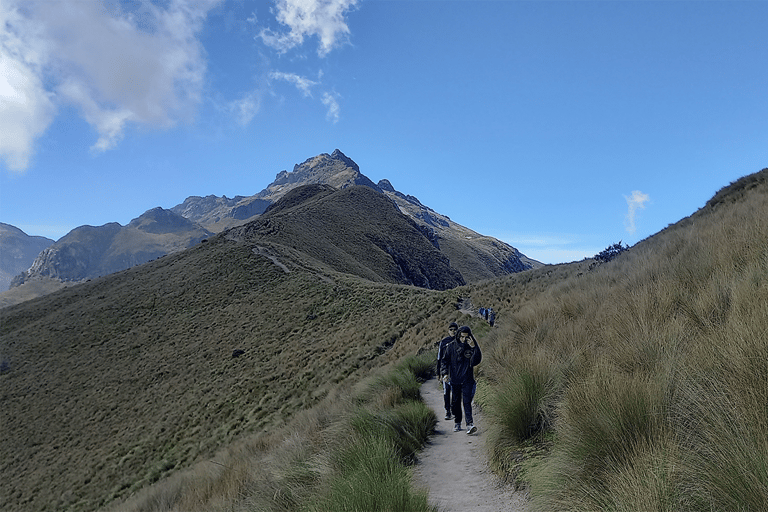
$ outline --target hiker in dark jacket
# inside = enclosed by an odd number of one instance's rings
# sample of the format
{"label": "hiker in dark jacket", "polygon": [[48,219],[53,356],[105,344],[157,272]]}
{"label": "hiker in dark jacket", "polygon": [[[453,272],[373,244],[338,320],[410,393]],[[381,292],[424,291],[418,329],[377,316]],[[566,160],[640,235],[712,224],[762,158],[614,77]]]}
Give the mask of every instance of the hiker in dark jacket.
{"label": "hiker in dark jacket", "polygon": [[445,411],[446,411],[445,419],[448,420],[452,419],[451,408],[451,384],[443,379],[441,360],[447,346],[454,341],[459,325],[453,321],[449,326],[448,331],[449,335],[445,337],[439,342],[437,360],[437,369],[442,382],[443,390]]}
{"label": "hiker in dark jacket", "polygon": [[472,412],[472,401],[475,395],[476,387],[473,368],[481,362],[482,356],[480,348],[469,327],[463,325],[457,332],[456,339],[447,346],[441,358],[441,371],[444,381],[450,382],[452,394],[451,407],[455,423],[454,432],[461,431],[462,413],[462,404],[467,427],[467,434],[474,434],[478,428],[474,426]]}

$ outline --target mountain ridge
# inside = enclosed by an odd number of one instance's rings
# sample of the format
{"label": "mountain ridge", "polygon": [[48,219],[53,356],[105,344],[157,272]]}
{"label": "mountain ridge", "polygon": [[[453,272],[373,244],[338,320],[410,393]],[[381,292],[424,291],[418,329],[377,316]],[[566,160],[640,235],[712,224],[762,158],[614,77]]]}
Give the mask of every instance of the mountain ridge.
{"label": "mountain ridge", "polygon": [[[337,148],[332,154],[322,153],[295,165],[292,171],[280,171],[274,181],[257,194],[250,196],[189,196],[181,203],[167,210],[161,207],[148,210],[125,226],[110,222],[100,227],[84,226],[76,228],[39,254],[29,268],[12,279],[10,287],[15,288],[34,282],[43,290],[47,287],[58,289],[62,283],[76,282],[118,271],[187,248],[212,235],[256,220],[278,201],[296,188],[316,184],[342,189],[358,186],[364,186],[389,199],[401,213],[413,220],[421,231],[461,276],[461,280],[449,279],[445,282],[473,282],[541,266],[538,262],[527,257],[510,245],[491,237],[485,237],[454,222],[421,203],[416,197],[396,191],[388,180],[382,180],[377,184],[361,173],[358,165]],[[2,294],[2,305],[40,295],[27,286],[23,293],[18,289]],[[429,283],[424,271],[407,276],[403,272],[402,283]],[[401,250],[398,257],[402,267],[407,268],[408,252]],[[435,258],[436,264],[442,265],[440,258]]]}

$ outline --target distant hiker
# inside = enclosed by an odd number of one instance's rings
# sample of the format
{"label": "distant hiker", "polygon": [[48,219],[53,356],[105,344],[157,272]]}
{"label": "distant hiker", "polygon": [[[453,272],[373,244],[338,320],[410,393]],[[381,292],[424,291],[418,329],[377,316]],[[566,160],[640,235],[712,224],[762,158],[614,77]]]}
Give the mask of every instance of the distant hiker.
{"label": "distant hiker", "polygon": [[472,403],[476,390],[476,385],[473,368],[481,362],[482,356],[480,348],[469,327],[464,325],[458,329],[457,336],[453,342],[447,346],[441,358],[441,373],[445,382],[450,382],[452,394],[451,407],[455,423],[454,432],[461,431],[462,413],[462,404],[467,427],[467,434],[474,434],[477,430],[473,423]]}
{"label": "distant hiker", "polygon": [[448,420],[452,419],[451,408],[451,387],[450,383],[445,381],[443,377],[441,362],[441,358],[445,352],[447,346],[451,344],[455,339],[458,328],[458,323],[452,322],[449,326],[448,331],[449,335],[443,338],[439,343],[437,359],[437,369],[442,383],[443,389],[445,411],[446,411],[445,419]]}
{"label": "distant hiker", "polygon": [[481,307],[480,309],[479,307],[479,313],[481,317],[485,318],[485,308]]}
{"label": "distant hiker", "polygon": [[491,308],[489,315],[488,321],[491,327],[493,327],[495,322],[495,313]]}

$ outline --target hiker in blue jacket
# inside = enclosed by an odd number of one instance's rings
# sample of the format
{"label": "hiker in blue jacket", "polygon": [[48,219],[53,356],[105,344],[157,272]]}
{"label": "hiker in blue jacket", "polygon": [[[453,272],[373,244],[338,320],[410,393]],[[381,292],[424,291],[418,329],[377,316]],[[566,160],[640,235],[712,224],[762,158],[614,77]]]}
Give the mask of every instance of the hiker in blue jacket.
{"label": "hiker in blue jacket", "polygon": [[451,407],[455,423],[454,432],[461,431],[462,413],[462,404],[467,427],[467,434],[474,434],[477,430],[473,423],[472,404],[476,389],[476,383],[473,368],[481,362],[482,356],[480,348],[469,327],[464,325],[458,329],[456,339],[447,346],[441,358],[441,372],[444,382],[450,382],[452,394]]}
{"label": "hiker in blue jacket", "polygon": [[451,384],[443,379],[442,367],[441,362],[443,354],[445,353],[446,347],[454,341],[459,325],[453,321],[449,326],[448,331],[449,335],[445,337],[439,342],[437,360],[437,369],[442,382],[444,399],[444,405],[446,413],[445,417],[446,421],[452,419],[451,406]]}

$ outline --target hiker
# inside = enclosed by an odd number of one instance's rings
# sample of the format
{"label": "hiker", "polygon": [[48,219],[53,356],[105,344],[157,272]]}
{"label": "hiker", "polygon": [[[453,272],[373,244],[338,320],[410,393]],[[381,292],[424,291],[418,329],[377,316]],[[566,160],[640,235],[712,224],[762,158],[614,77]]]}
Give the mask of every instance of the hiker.
{"label": "hiker", "polygon": [[442,383],[443,389],[444,403],[446,414],[444,419],[448,420],[452,419],[451,408],[451,385],[443,379],[441,360],[443,354],[445,353],[446,347],[454,341],[459,325],[453,321],[449,326],[448,331],[449,335],[445,337],[439,342],[437,360],[437,369]]}
{"label": "hiker", "polygon": [[491,308],[489,315],[488,321],[491,327],[493,327],[495,322],[495,312]]}
{"label": "hiker", "polygon": [[476,390],[476,385],[473,368],[481,362],[482,356],[480,348],[469,327],[463,326],[457,330],[457,335],[452,343],[447,346],[441,358],[441,372],[444,382],[450,382],[452,394],[451,407],[455,423],[454,432],[461,431],[462,415],[462,404],[467,427],[467,434],[474,434],[477,430],[473,423],[472,408],[472,403]]}

